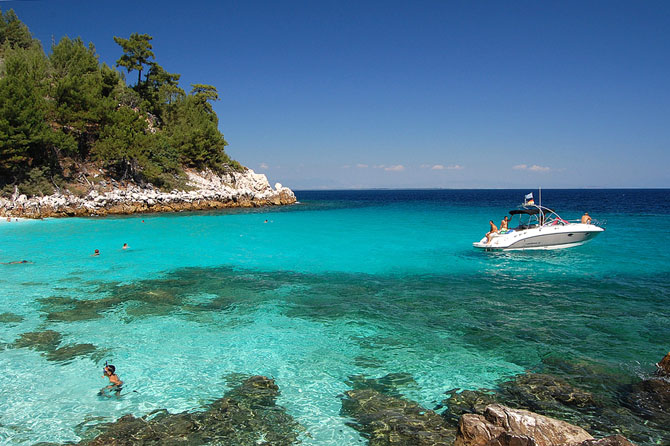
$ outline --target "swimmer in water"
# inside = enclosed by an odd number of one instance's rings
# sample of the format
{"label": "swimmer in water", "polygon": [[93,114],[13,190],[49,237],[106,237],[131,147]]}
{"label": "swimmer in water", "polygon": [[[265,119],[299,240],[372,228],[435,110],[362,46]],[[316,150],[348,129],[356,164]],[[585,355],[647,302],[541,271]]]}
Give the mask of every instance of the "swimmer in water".
{"label": "swimmer in water", "polygon": [[103,377],[108,377],[110,384],[104,388],[111,392],[115,392],[118,397],[122,389],[123,383],[115,372],[115,366],[110,364],[111,365],[105,365],[104,369],[104,373]]}

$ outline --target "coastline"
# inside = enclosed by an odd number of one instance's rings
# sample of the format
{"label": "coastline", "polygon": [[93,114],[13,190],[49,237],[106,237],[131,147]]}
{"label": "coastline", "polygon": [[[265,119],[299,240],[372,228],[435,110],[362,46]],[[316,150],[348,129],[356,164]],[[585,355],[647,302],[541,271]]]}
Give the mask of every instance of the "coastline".
{"label": "coastline", "polygon": [[186,211],[243,207],[277,206],[294,204],[297,200],[292,190],[277,183],[272,187],[264,174],[257,174],[250,168],[241,173],[235,172],[220,175],[209,171],[187,171],[187,187],[191,190],[173,190],[165,193],[150,185],[142,187],[133,183],[125,184],[110,180],[104,180],[92,186],[86,195],[78,196],[67,190],[50,195],[29,197],[16,193],[10,199],[0,198],[0,217],[4,220],[8,218],[18,218],[37,219],[52,217],[75,217],[146,213],[177,212]]}

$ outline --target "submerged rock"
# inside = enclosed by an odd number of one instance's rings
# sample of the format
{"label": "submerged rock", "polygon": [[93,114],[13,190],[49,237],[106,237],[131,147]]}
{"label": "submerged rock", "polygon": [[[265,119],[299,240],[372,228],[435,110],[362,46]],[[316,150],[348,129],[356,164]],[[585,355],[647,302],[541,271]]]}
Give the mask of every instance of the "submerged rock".
{"label": "submerged rock", "polygon": [[670,382],[665,378],[658,378],[657,377],[644,380],[631,386],[630,391],[626,396],[624,400],[624,404],[640,416],[661,425],[670,426]]}
{"label": "submerged rock", "polygon": [[[461,392],[457,389],[447,392],[447,396],[437,408],[446,407],[442,415],[449,423],[456,424],[462,415],[467,414],[483,415],[486,407],[493,404],[498,404],[526,410],[581,426],[594,435],[610,435],[614,433],[620,433],[634,441],[645,443],[655,443],[660,439],[666,438],[657,424],[649,423],[635,415],[633,411],[621,406],[621,402],[613,394],[611,400],[604,396],[597,397],[591,393],[578,388],[560,378],[546,374],[532,374],[528,373],[514,377],[508,381],[502,383],[495,389],[466,390]],[[596,377],[589,377],[591,381]]]}
{"label": "submerged rock", "polygon": [[0,314],[0,323],[16,323],[21,322],[25,319],[21,316],[13,313],[7,312]]}
{"label": "submerged rock", "polygon": [[350,426],[362,433],[368,438],[370,446],[401,445],[414,445],[419,446],[437,445],[452,446],[455,436],[455,429],[447,425],[443,418],[433,411],[421,407],[415,402],[383,394],[373,389],[348,390],[342,400],[342,414],[355,420]]}
{"label": "submerged rock", "polygon": [[361,389],[372,389],[384,394],[392,396],[402,396],[399,387],[416,387],[417,384],[412,375],[408,373],[391,373],[379,378],[368,378],[363,375],[354,375],[350,376],[346,384],[356,390]]}
{"label": "submerged rock", "polygon": [[47,320],[51,321],[68,322],[97,319],[103,317],[103,312],[112,308],[123,301],[116,297],[107,297],[99,299],[80,300],[65,297],[53,296],[40,300],[43,310],[47,310]]}
{"label": "submerged rock", "polygon": [[485,389],[474,390],[466,390],[454,389],[447,392],[448,397],[442,401],[441,406],[447,406],[442,415],[447,421],[457,424],[463,414],[483,414],[486,407],[492,404],[498,403],[499,399],[494,391]]}
{"label": "submerged rock", "polygon": [[52,330],[48,330],[44,331],[22,333],[19,337],[12,345],[15,348],[30,348],[38,351],[47,352],[55,350],[60,343],[62,337],[60,333]]}
{"label": "submerged rock", "polygon": [[518,406],[526,407],[532,410],[545,411],[555,409],[559,406],[567,406],[579,408],[595,408],[603,405],[590,393],[575,387],[564,380],[552,375],[535,373],[519,375],[509,381],[501,384],[501,392],[505,397],[505,401]]}
{"label": "submerged rock", "polygon": [[553,446],[578,444],[594,438],[583,429],[565,422],[524,410],[511,408],[495,404],[486,407],[483,415],[475,414],[464,414],[459,422],[458,435],[454,446],[483,446],[487,445],[510,446]]}
{"label": "submerged rock", "polygon": [[670,425],[670,374],[667,373],[670,366],[670,352],[657,365],[656,376],[641,381],[630,386],[624,400],[624,404],[640,416],[657,424],[666,427]]}
{"label": "submerged rock", "polygon": [[62,362],[69,361],[77,357],[92,354],[97,350],[96,346],[92,344],[74,344],[58,348],[47,353],[47,360]]}
{"label": "submerged rock", "polygon": [[602,407],[602,403],[590,393],[580,389],[553,375],[528,373],[516,376],[511,379],[500,384],[496,390],[487,389],[458,391],[457,389],[447,392],[448,397],[440,404],[446,408],[442,415],[448,420],[455,422],[462,415],[468,413],[482,414],[486,406],[498,403],[538,412],[547,415],[564,417],[569,414],[573,415],[582,411],[588,412]]}
{"label": "submerged rock", "polygon": [[286,446],[298,444],[299,424],[279,406],[275,402],[280,390],[273,380],[260,376],[252,376],[217,400],[209,405],[201,412],[186,412],[171,414],[164,410],[156,411],[139,418],[129,414],[112,423],[104,423],[95,427],[95,431],[103,431],[93,439],[82,441],[80,445],[95,446],[129,446],[153,444],[158,445],[203,445],[208,444],[250,446]]}
{"label": "submerged rock", "polygon": [[587,440],[582,442],[580,446],[635,446],[633,442],[628,441],[624,436],[618,434],[598,439],[600,440]]}
{"label": "submerged rock", "polygon": [[29,348],[41,352],[50,361],[62,362],[69,361],[79,356],[89,355],[97,352],[97,347],[92,344],[75,344],[59,347],[62,339],[62,335],[55,331],[49,330],[38,332],[29,332],[21,334],[10,346],[14,348]]}

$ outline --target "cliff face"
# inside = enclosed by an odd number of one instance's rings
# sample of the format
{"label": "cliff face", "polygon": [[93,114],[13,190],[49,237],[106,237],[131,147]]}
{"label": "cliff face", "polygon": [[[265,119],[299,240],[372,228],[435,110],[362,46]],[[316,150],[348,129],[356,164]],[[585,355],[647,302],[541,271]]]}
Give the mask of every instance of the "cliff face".
{"label": "cliff face", "polygon": [[110,181],[101,181],[84,196],[78,196],[66,191],[43,197],[29,197],[15,193],[10,199],[0,198],[0,217],[36,218],[76,216],[99,216],[115,214],[128,214],[150,212],[170,212],[238,207],[251,207],[292,204],[296,202],[294,192],[278,183],[272,189],[265,175],[246,170],[242,173],[235,172],[219,175],[209,171],[202,172],[188,171],[188,190],[165,192],[159,191],[151,186],[143,187],[134,184],[124,185]]}

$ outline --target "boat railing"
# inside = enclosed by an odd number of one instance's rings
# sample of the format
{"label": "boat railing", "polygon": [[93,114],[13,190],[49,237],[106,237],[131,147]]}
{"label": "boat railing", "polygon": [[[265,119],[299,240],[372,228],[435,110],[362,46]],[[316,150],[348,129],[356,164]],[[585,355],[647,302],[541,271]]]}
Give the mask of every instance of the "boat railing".
{"label": "boat railing", "polygon": [[[605,228],[607,221],[606,219],[599,219],[601,220],[595,219],[591,219],[591,224],[600,227]],[[577,219],[567,220],[561,219],[565,222],[572,224],[579,224],[581,223],[581,219]]]}
{"label": "boat railing", "polygon": [[601,228],[605,229],[607,224],[607,220],[605,219],[592,219],[590,223]]}

